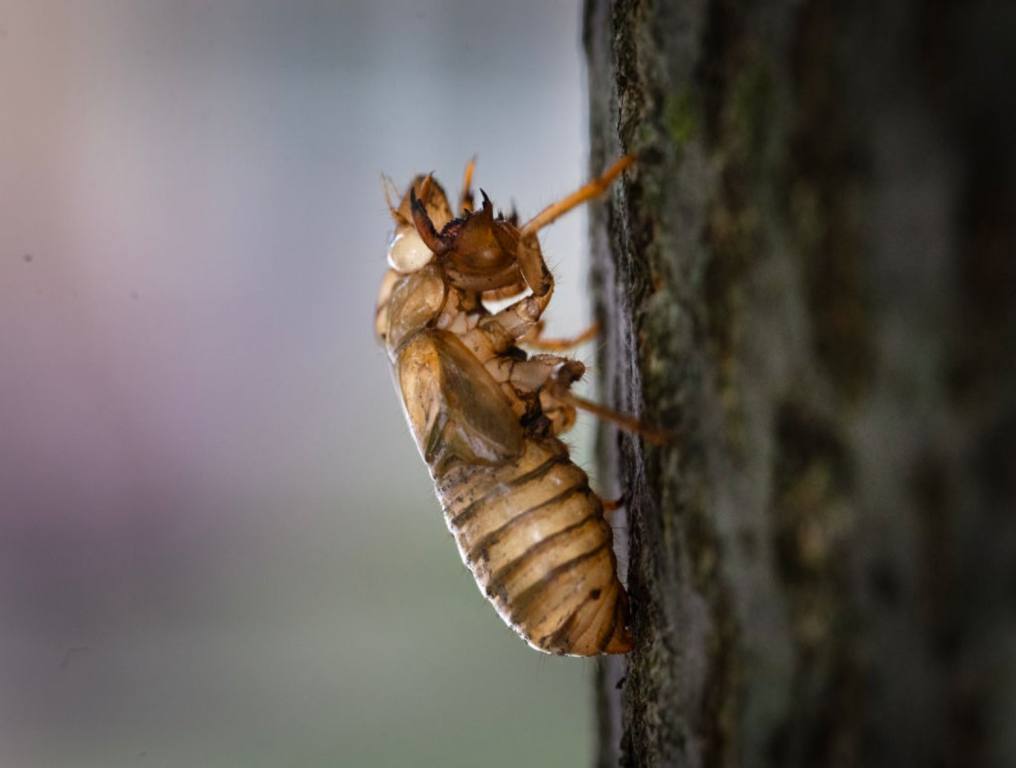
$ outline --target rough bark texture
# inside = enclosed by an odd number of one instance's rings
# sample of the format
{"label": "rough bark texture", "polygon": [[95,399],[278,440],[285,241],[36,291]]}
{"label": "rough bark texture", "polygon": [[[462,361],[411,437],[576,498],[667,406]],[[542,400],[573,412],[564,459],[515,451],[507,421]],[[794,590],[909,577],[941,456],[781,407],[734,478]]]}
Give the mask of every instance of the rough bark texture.
{"label": "rough bark texture", "polygon": [[594,170],[623,152],[638,152],[641,163],[594,213],[594,288],[606,337],[601,362],[605,395],[618,407],[675,430],[674,443],[660,449],[605,431],[601,454],[605,471],[622,477],[630,498],[628,572],[638,649],[600,668],[601,765],[942,766],[1016,765],[1016,28],[1016,5],[1004,2],[735,2],[731,0],[589,1],[586,12]]}

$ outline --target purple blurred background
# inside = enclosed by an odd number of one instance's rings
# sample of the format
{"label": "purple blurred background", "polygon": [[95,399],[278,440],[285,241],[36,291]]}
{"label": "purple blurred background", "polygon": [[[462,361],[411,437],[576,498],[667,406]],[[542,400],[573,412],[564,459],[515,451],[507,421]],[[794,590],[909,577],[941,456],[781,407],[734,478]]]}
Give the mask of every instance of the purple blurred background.
{"label": "purple blurred background", "polygon": [[[477,181],[505,209],[515,199],[524,217],[579,184],[586,175],[586,114],[578,3],[119,2],[100,0],[70,3],[0,1],[0,767],[93,766],[576,765],[591,760],[590,663],[536,655],[502,625],[461,564],[405,425],[370,325],[390,225],[378,178],[382,170],[403,185],[414,172],[432,170],[453,189],[470,154],[479,154]],[[584,212],[555,224],[543,244],[560,283],[548,329],[556,336],[579,331],[586,322]]]}

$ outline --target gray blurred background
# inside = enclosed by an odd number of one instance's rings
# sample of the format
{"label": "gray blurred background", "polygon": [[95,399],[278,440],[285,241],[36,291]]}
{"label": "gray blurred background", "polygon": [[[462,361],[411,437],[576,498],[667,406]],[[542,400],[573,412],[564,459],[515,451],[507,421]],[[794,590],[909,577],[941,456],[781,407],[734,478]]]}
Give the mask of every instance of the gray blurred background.
{"label": "gray blurred background", "polygon": [[[592,756],[590,662],[545,657],[530,650],[500,623],[461,564],[391,388],[386,358],[373,342],[371,322],[390,224],[378,181],[382,170],[403,185],[414,172],[433,170],[453,189],[470,154],[479,154],[477,181],[505,209],[514,197],[524,217],[580,183],[586,175],[586,105],[577,2],[440,3],[38,1],[0,0],[0,767],[448,765],[579,765]],[[543,245],[561,285],[549,317],[552,335],[574,334],[586,324],[584,212],[547,230]]]}

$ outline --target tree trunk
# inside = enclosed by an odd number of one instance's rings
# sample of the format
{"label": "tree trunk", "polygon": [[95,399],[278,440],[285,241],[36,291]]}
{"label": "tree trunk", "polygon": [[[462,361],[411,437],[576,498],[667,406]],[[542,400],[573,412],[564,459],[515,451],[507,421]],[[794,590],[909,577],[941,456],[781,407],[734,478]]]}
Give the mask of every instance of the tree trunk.
{"label": "tree trunk", "polygon": [[603,472],[621,478],[629,499],[627,568],[638,648],[626,658],[603,663],[599,674],[600,765],[945,766],[1016,765],[1016,63],[1016,3],[948,3],[933,0],[879,3],[589,0],[584,39],[589,57],[593,170],[624,152],[638,153],[639,163],[593,213],[594,289],[604,336],[600,364],[604,396],[615,406],[673,430],[673,442],[661,448],[605,430],[600,451]]}

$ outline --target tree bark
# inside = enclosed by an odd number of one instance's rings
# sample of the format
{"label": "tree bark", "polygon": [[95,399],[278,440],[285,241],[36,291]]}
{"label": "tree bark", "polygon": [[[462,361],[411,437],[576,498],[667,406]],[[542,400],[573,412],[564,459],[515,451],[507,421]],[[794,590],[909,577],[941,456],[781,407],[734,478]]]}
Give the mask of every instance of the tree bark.
{"label": "tree bark", "polygon": [[1016,765],[1016,82],[1016,5],[1002,2],[945,3],[933,0],[884,3],[588,0],[584,40],[589,61],[593,171],[628,151],[640,161],[593,214],[593,284],[604,340],[600,363],[604,396],[616,407],[673,430],[672,443],[659,448],[609,430],[601,433],[601,469],[624,483],[628,500],[627,574],[638,648],[626,658],[602,663],[598,678],[601,766],[979,766]]}

